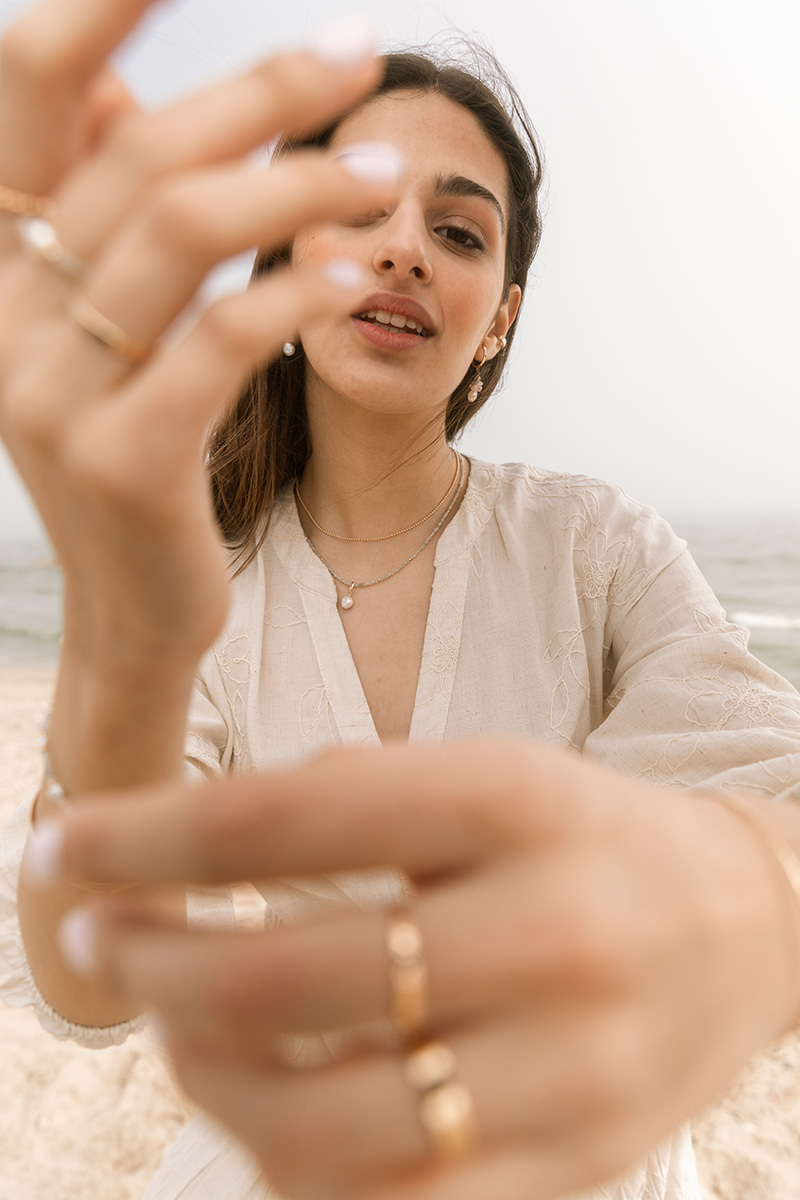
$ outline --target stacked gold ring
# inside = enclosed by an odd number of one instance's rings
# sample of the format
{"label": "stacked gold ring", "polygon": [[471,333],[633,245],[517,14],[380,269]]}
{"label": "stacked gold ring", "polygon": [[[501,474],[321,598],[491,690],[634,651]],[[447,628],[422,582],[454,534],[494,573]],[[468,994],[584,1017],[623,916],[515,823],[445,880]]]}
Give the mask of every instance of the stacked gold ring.
{"label": "stacked gold ring", "polygon": [[155,343],[136,340],[108,318],[82,297],[77,297],[70,306],[70,313],[84,331],[103,346],[132,363],[141,363],[153,353]]}
{"label": "stacked gold ring", "polygon": [[405,1060],[405,1078],[419,1095],[419,1117],[434,1157],[442,1161],[456,1159],[468,1153],[475,1143],[477,1134],[472,1097],[466,1085],[458,1079],[454,1051],[440,1040],[423,1040],[429,1018],[428,1003],[429,982],[421,932],[406,910],[389,913],[386,936],[389,959],[390,1011],[395,1026],[408,1048]]}
{"label": "stacked gold ring", "polygon": [[51,197],[23,192],[0,184],[0,212],[14,216],[49,217],[54,210],[54,202]]}
{"label": "stacked gold ring", "polygon": [[439,1161],[451,1161],[467,1155],[477,1142],[477,1131],[472,1096],[466,1085],[458,1079],[455,1055],[451,1047],[440,1041],[430,1041],[419,1046],[407,1055],[405,1066],[406,1079],[419,1094],[419,1115],[433,1154]]}
{"label": "stacked gold ring", "polygon": [[423,945],[421,931],[405,912],[389,914],[386,935],[386,941],[389,958],[389,979],[391,999],[391,1017],[399,1034],[407,1041],[421,1033],[427,1020],[428,1004],[428,973],[423,954]]}
{"label": "stacked gold ring", "polygon": [[66,277],[74,281],[80,281],[87,275],[88,267],[84,262],[65,248],[60,241],[52,224],[43,218],[30,215],[20,215],[16,217],[18,238],[25,251],[33,258],[37,258]]}

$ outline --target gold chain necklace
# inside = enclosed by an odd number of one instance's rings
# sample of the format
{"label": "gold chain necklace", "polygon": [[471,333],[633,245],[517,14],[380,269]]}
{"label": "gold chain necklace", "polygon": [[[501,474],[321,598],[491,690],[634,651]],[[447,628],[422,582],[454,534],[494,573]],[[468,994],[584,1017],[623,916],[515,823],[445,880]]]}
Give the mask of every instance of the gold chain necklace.
{"label": "gold chain necklace", "polygon": [[376,542],[392,539],[416,528],[434,516],[444,504],[451,492],[459,475],[460,465],[460,457],[454,449],[455,461],[455,468],[453,476],[445,493],[436,506],[427,514],[414,523],[393,533],[374,537],[353,537],[337,534],[323,528],[316,520],[305,504],[301,495],[298,483],[295,483],[295,493],[300,504],[316,529],[324,534],[337,540],[352,542]]}
{"label": "gold chain necklace", "polygon": [[456,451],[457,460],[458,485],[445,512],[420,546],[400,565],[381,577],[365,581],[350,581],[345,579],[332,568],[322,557],[306,535],[306,541],[311,550],[334,579],[338,581],[348,588],[347,594],[343,596],[339,602],[342,609],[348,610],[354,606],[353,589],[373,586],[390,578],[397,574],[412,562],[427,546],[449,517],[459,497],[464,480],[464,458]]}

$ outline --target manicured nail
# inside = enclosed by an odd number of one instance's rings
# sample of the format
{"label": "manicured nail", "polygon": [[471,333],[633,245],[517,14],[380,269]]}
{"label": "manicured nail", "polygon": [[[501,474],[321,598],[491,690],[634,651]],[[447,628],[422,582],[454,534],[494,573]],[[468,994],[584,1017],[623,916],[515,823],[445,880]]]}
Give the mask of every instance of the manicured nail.
{"label": "manicured nail", "polygon": [[390,143],[380,142],[366,142],[348,145],[335,158],[347,171],[358,178],[369,182],[384,183],[396,183],[401,179],[405,168],[405,160],[399,149]]}
{"label": "manicured nail", "polygon": [[341,258],[330,261],[323,266],[322,272],[331,283],[344,290],[365,286],[367,278],[365,272],[360,264],[350,259]]}
{"label": "manicured nail", "polygon": [[353,14],[333,20],[321,26],[313,36],[310,45],[311,53],[328,65],[343,68],[355,66],[374,55],[377,47],[377,30],[375,24],[367,18]]}
{"label": "manicured nail", "polygon": [[77,975],[89,975],[97,971],[98,964],[96,950],[97,928],[95,918],[86,908],[74,908],[66,915],[60,924],[57,937],[59,947],[64,959]]}
{"label": "manicured nail", "polygon": [[51,884],[59,878],[64,832],[61,821],[51,818],[45,818],[34,825],[28,843],[25,859],[25,869],[39,884]]}

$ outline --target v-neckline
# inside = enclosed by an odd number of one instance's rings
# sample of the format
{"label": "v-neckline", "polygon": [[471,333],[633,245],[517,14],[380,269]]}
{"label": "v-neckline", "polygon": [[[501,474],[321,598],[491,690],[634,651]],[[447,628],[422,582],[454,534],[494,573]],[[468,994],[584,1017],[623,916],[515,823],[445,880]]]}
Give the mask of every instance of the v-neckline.
{"label": "v-neckline", "polygon": [[[309,545],[301,524],[291,487],[282,494],[271,525],[275,546],[288,572],[298,585],[322,681],[342,745],[381,745],[340,615],[336,587],[331,575]],[[477,478],[483,465],[470,461],[470,474],[459,508],[441,535],[435,548],[434,571],[408,741],[443,741],[460,645],[472,542],[486,520],[475,521]]]}

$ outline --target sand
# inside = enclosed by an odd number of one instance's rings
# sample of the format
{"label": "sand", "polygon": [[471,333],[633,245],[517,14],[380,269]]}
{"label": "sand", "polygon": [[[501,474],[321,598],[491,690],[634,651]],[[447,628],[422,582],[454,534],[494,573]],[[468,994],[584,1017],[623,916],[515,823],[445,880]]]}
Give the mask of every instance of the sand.
{"label": "sand", "polygon": [[[130,1040],[125,1046],[96,1052],[56,1041],[42,1031],[30,1010],[15,1010],[0,1006],[0,1200],[138,1200],[165,1150],[188,1119],[191,1109],[171,1080],[163,1058],[144,1036]],[[722,1101],[695,1122],[695,1138],[706,1200],[800,1200],[800,1039],[795,1039],[760,1059]],[[0,760],[5,765],[0,778],[0,823],[38,780],[38,730],[53,686],[50,668],[0,667]]]}

